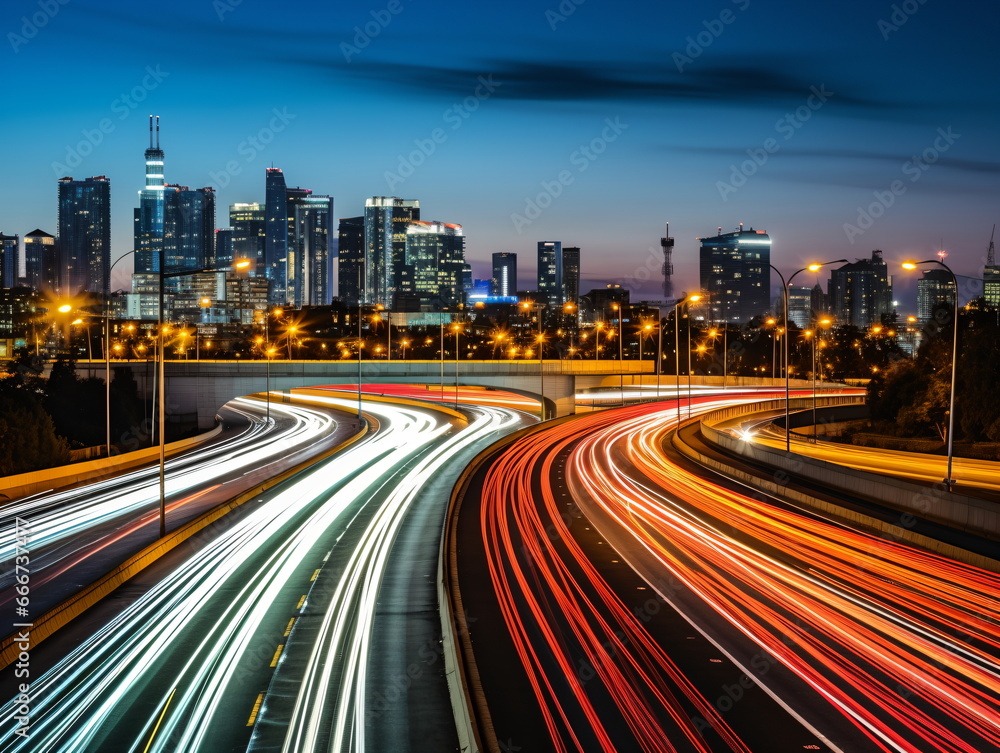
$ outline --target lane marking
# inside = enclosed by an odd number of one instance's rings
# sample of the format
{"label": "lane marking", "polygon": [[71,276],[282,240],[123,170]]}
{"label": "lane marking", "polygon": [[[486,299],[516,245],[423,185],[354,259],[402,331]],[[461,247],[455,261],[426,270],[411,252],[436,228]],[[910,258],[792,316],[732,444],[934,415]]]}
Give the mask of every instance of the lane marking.
{"label": "lane marking", "polygon": [[253,726],[260,709],[265,694],[262,692],[258,694],[247,723],[245,726]]}
{"label": "lane marking", "polygon": [[292,629],[293,625],[297,618],[294,617],[289,620],[288,624],[284,633],[284,637],[287,637],[290,633]]}
{"label": "lane marking", "polygon": [[315,581],[318,576],[320,572],[320,569],[316,569],[310,579],[310,583],[311,582]]}
{"label": "lane marking", "polygon": [[279,644],[275,652],[269,667],[273,668],[276,667],[284,646],[284,644]]}
{"label": "lane marking", "polygon": [[303,605],[307,597],[306,595],[302,595],[296,607],[297,610],[302,608]]}
{"label": "lane marking", "polygon": [[167,699],[163,709],[153,729],[148,742],[143,752],[144,753],[148,753],[164,718],[168,708],[177,689],[175,687]]}

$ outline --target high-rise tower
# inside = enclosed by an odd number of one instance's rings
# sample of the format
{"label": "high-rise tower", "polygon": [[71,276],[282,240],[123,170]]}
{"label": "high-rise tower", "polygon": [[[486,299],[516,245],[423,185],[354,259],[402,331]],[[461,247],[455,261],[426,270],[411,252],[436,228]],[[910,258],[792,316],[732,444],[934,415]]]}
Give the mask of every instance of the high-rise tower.
{"label": "high-rise tower", "polygon": [[663,263],[662,267],[663,281],[663,297],[665,302],[673,300],[673,287],[672,278],[673,272],[672,255],[674,244],[674,239],[669,236],[669,223],[666,223],[665,236],[660,239],[660,243],[663,254]]}
{"label": "high-rise tower", "polygon": [[83,180],[74,181],[72,177],[64,177],[58,180],[58,212],[59,292],[65,295],[74,295],[84,290],[101,294],[106,288],[110,263],[110,182],[106,176],[96,176]]}
{"label": "high-rise tower", "polygon": [[134,227],[135,273],[159,273],[160,252],[163,247],[164,231],[164,153],[159,144],[159,116],[151,116],[149,123],[150,135],[149,147],[145,152],[145,186],[139,193],[139,204],[134,213]]}
{"label": "high-rise tower", "polygon": [[265,170],[265,233],[264,272],[270,284],[269,299],[271,303],[282,304],[286,302],[287,294],[290,287],[287,273],[290,219],[293,213],[289,211],[288,194],[282,169],[272,167]]}

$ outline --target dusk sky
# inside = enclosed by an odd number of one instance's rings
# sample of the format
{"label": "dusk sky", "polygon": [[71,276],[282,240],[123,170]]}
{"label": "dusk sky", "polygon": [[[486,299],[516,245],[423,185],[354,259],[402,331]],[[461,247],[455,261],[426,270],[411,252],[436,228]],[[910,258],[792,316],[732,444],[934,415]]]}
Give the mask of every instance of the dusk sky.
{"label": "dusk sky", "polygon": [[[37,227],[56,233],[56,178],[106,174],[112,182],[113,257],[132,248],[132,214],[143,179],[148,114],[160,114],[168,183],[218,187],[218,226],[228,226],[228,204],[264,200],[264,167],[281,166],[289,183],[334,196],[337,217],[358,216],[368,195],[392,195],[421,201],[423,219],[462,223],[475,276],[486,277],[492,251],[518,252],[522,287],[533,286],[535,241],[557,240],[582,247],[583,290],[614,280],[631,288],[635,298],[656,298],[660,287],[658,240],[667,221],[675,238],[676,290],[697,287],[697,238],[745,224],[772,234],[774,264],[790,273],[808,261],[864,257],[881,247],[894,275],[902,311],[912,309],[915,285],[897,263],[907,257],[931,258],[944,244],[956,273],[980,277],[993,224],[1000,220],[1000,182],[998,10],[992,4],[968,1],[791,3],[759,0],[665,3],[597,0],[485,3],[386,0],[282,5],[262,0],[178,0],[168,3],[7,0],[1,8],[4,178],[0,192],[0,232],[25,234]],[[125,286],[129,261],[114,282]]]}

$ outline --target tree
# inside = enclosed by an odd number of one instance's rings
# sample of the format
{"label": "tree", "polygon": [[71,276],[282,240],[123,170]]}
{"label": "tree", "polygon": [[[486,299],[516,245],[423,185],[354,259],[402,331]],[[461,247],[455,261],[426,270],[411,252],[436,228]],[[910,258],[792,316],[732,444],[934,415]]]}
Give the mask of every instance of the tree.
{"label": "tree", "polygon": [[43,409],[37,389],[17,371],[17,364],[11,364],[10,375],[0,380],[0,475],[11,475],[49,468],[69,462],[69,453],[67,443],[57,435],[51,418]]}

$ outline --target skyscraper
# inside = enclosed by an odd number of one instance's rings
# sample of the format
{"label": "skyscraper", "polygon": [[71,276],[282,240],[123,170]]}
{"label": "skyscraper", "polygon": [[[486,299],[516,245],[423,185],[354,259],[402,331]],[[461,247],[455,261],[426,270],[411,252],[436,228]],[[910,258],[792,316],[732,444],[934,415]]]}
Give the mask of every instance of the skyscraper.
{"label": "skyscraper", "polygon": [[517,254],[509,252],[497,252],[492,254],[492,276],[490,294],[494,296],[516,296],[517,288]]}
{"label": "skyscraper", "polygon": [[580,271],[580,249],[576,247],[565,247],[562,251],[562,303],[571,302],[575,304],[579,297]]}
{"label": "skyscraper", "polygon": [[465,303],[465,287],[466,267],[464,255],[465,239],[461,225],[437,222],[411,221],[408,225],[406,239],[406,257],[408,264],[413,270],[413,290],[420,298],[421,305],[436,309],[453,307]]}
{"label": "skyscraper", "polygon": [[215,229],[215,234],[213,254],[210,262],[206,265],[212,268],[219,268],[233,265],[235,259],[233,245],[234,231],[232,227]]}
{"label": "skyscraper", "polygon": [[754,317],[765,313],[769,309],[770,289],[770,258],[771,240],[765,231],[744,230],[741,223],[739,231],[723,234],[721,226],[717,236],[700,239],[700,278],[701,288],[709,297],[710,320],[716,322],[745,323]]}
{"label": "skyscraper", "polygon": [[150,140],[149,147],[145,152],[145,187],[139,191],[139,205],[134,211],[134,246],[135,252],[134,269],[135,273],[153,273],[159,271],[159,252],[163,248],[164,228],[164,152],[160,149],[159,138],[159,116],[155,116],[155,131],[154,127],[154,116],[150,116]]}
{"label": "skyscraper", "polygon": [[1000,307],[1000,266],[996,262],[993,237],[992,234],[988,249],[986,263],[984,267],[983,279],[984,297],[989,304]]}
{"label": "skyscraper", "polygon": [[663,281],[663,285],[662,289],[664,302],[668,302],[673,300],[673,286],[672,279],[673,271],[672,256],[674,245],[674,240],[669,234],[669,223],[666,223],[665,236],[660,239],[660,243],[663,255],[663,263],[662,267]]}
{"label": "skyscraper", "polygon": [[289,202],[293,209],[293,229],[289,236],[287,275],[291,288],[288,299],[298,308],[304,305],[316,306],[329,304],[331,300],[330,275],[330,249],[332,232],[333,200],[330,196],[313,196],[307,192],[304,196],[289,197]]}
{"label": "skyscraper", "polygon": [[56,238],[48,233],[37,229],[24,236],[25,264],[24,274],[27,286],[39,291],[48,291],[55,290],[58,286],[58,273],[59,265]]}
{"label": "skyscraper", "polygon": [[892,312],[892,294],[891,281],[886,263],[882,260],[882,250],[873,250],[871,259],[862,259],[845,265],[832,271],[828,289],[831,312],[840,324],[849,324],[860,328],[864,328],[880,322],[883,316]]}
{"label": "skyscraper", "polygon": [[934,318],[934,309],[941,304],[953,308],[955,299],[955,285],[952,276],[947,270],[934,268],[922,271],[922,276],[917,282],[917,313],[918,321],[921,325],[926,324]]}
{"label": "skyscraper", "polygon": [[18,286],[20,274],[19,270],[20,238],[17,234],[10,236],[0,233],[0,288],[12,288]]}
{"label": "skyscraper", "polygon": [[406,286],[406,236],[409,223],[420,219],[419,201],[377,196],[365,200],[365,262],[363,270],[362,301],[367,304],[380,304],[391,308],[395,293]]}
{"label": "skyscraper", "polygon": [[59,289],[65,295],[73,295],[83,290],[100,293],[105,291],[110,262],[110,182],[106,176],[98,176],[75,182],[71,177],[60,178],[58,184]]}
{"label": "skyscraper", "polygon": [[265,237],[265,209],[260,203],[237,203],[230,206],[230,225],[233,230],[233,249],[234,259],[246,259],[252,262],[251,269],[257,277],[266,277],[264,261]]}
{"label": "skyscraper", "polygon": [[810,287],[801,285],[790,285],[788,291],[789,313],[789,319],[795,323],[798,327],[804,329],[809,327],[813,318],[812,294],[813,292]]}
{"label": "skyscraper", "polygon": [[287,263],[289,244],[289,233],[290,217],[288,197],[283,171],[278,168],[265,168],[265,233],[264,268],[267,279],[271,282],[269,297],[271,303],[280,304],[285,302],[289,286],[287,275]]}
{"label": "skyscraper", "polygon": [[348,305],[357,305],[360,296],[359,280],[363,285],[365,254],[365,234],[364,229],[365,217],[341,218],[338,229],[338,296]]}
{"label": "skyscraper", "polygon": [[550,307],[561,307],[563,292],[563,263],[562,244],[558,241],[542,241],[537,243],[537,289]]}
{"label": "skyscraper", "polygon": [[215,217],[216,213],[214,188],[208,187],[192,190],[187,187],[167,184],[164,191],[164,232],[163,236],[165,263],[168,271],[204,268],[214,256]]}

